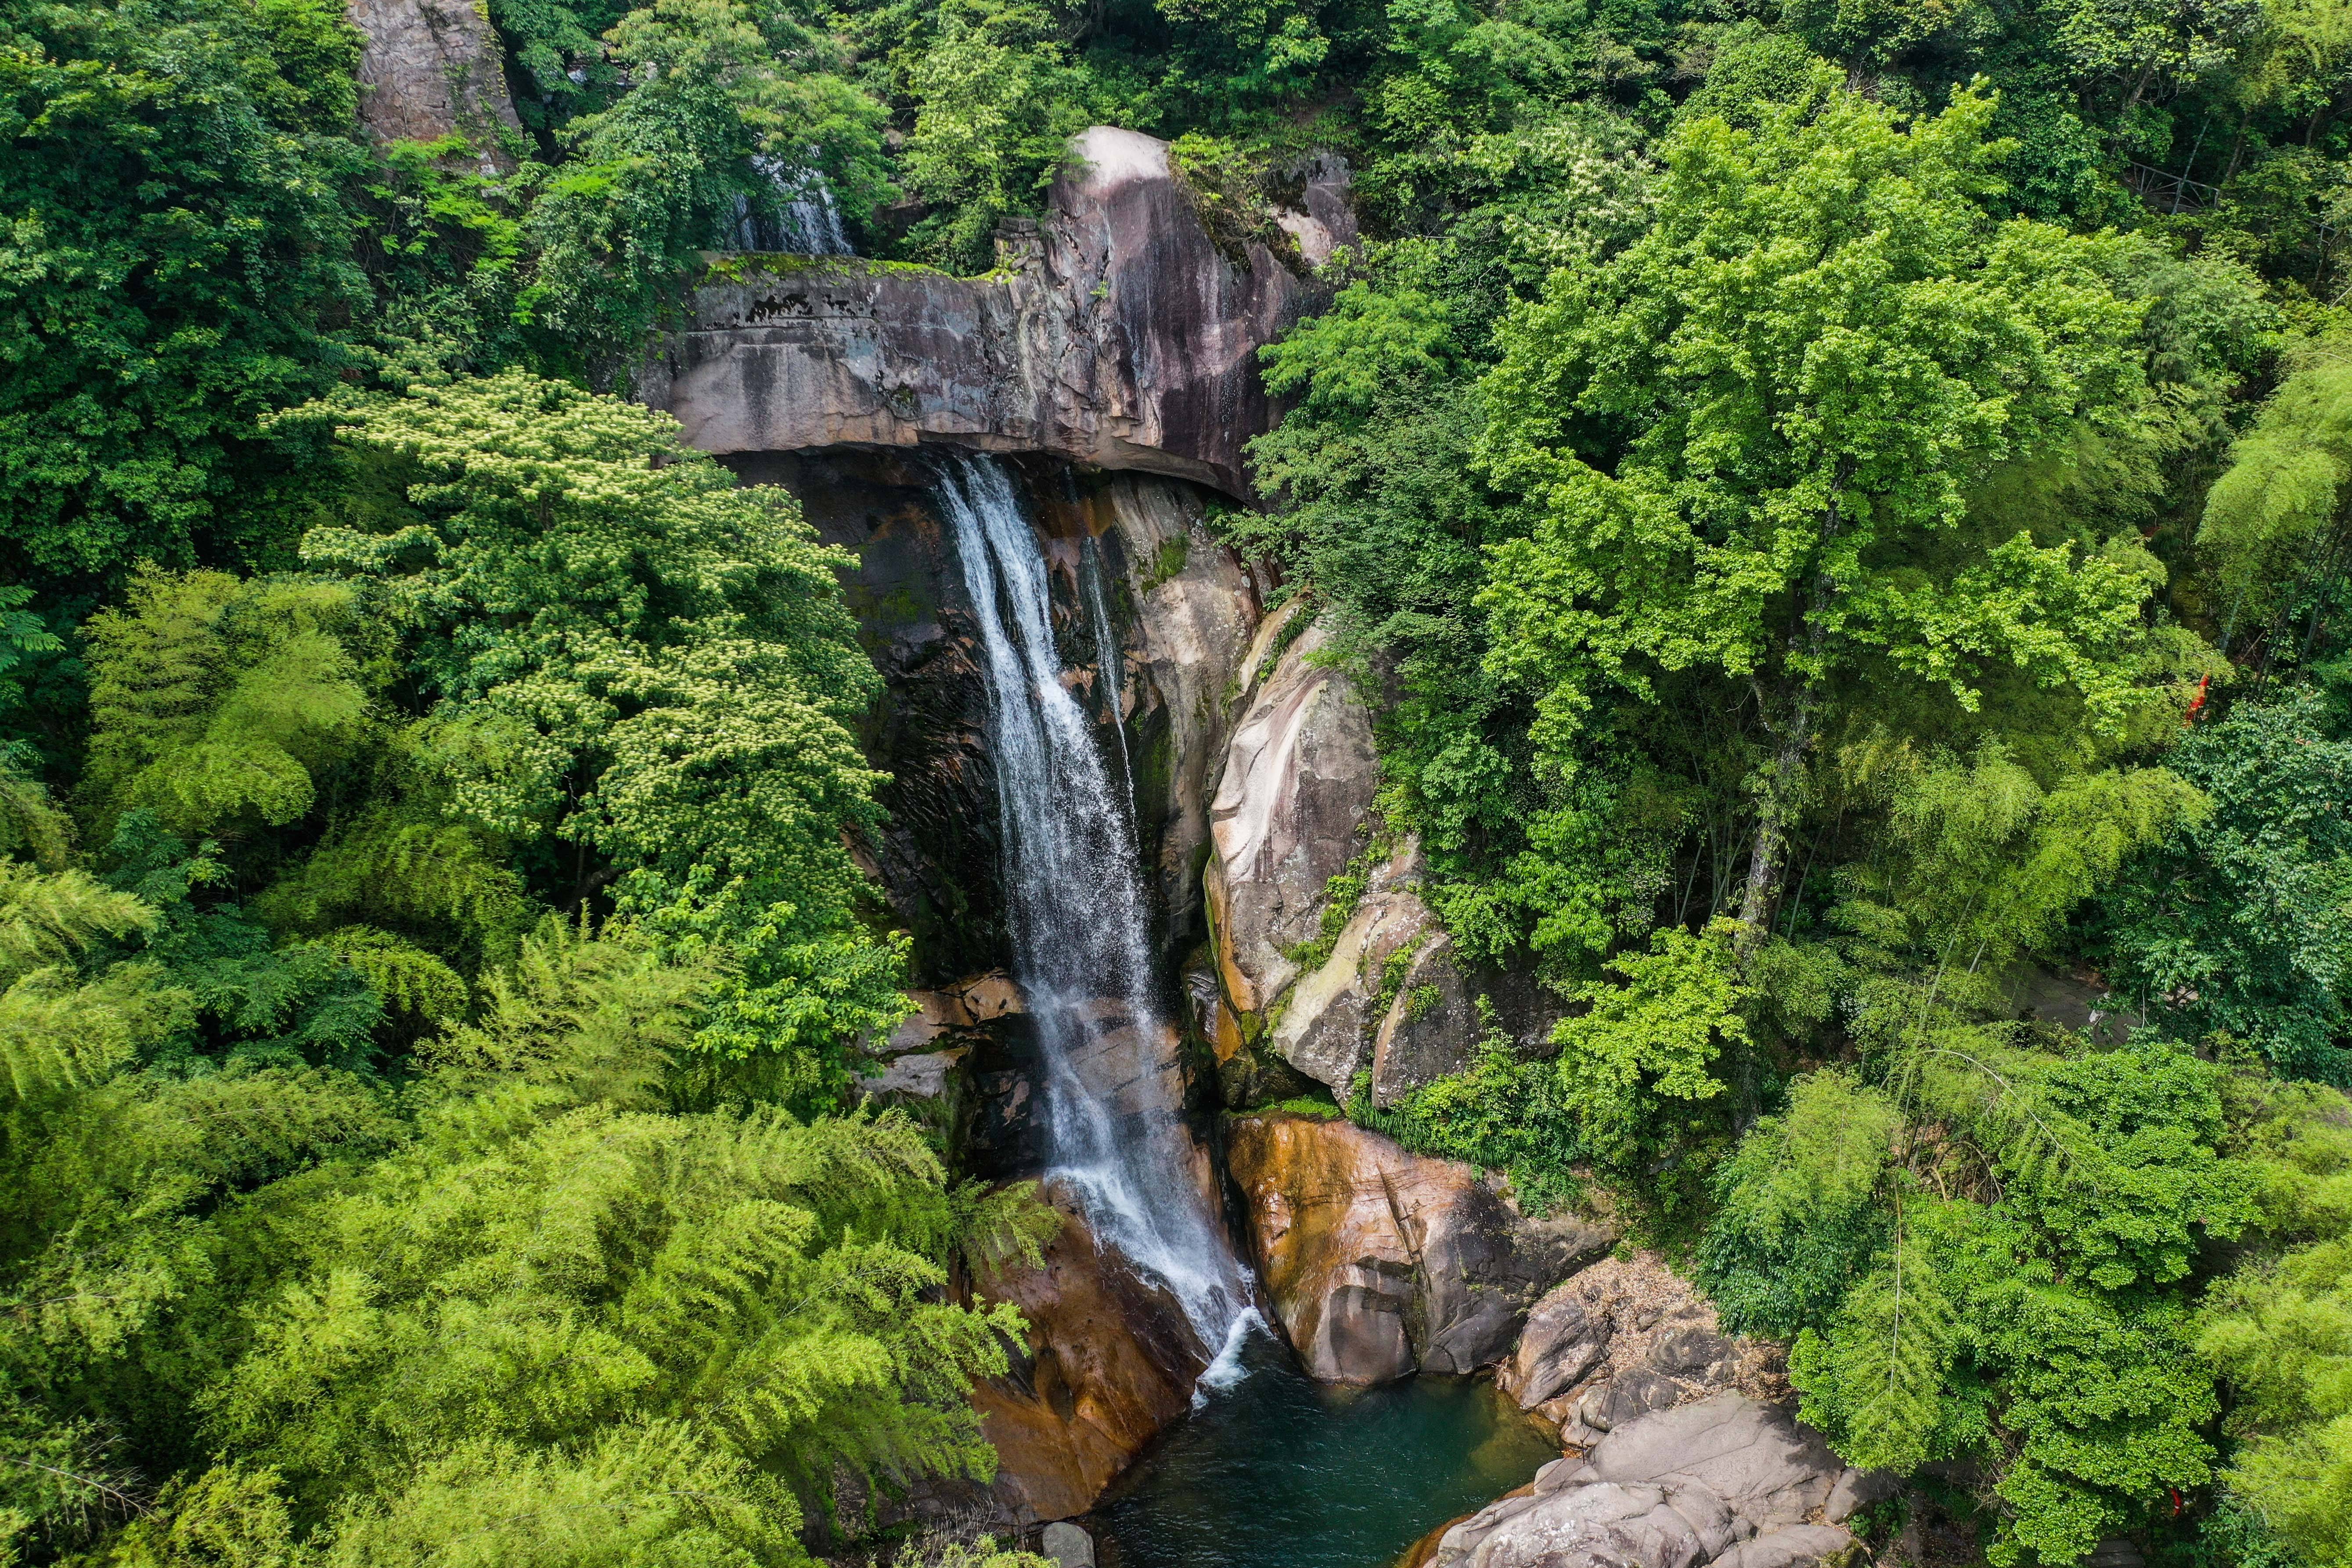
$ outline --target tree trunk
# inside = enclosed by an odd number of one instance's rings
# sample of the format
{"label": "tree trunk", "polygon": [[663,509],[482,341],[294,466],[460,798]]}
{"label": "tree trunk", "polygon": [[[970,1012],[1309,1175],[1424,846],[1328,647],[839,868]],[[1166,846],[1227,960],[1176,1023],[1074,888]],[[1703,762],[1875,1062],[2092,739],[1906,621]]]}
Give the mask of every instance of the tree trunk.
{"label": "tree trunk", "polygon": [[1801,682],[1782,721],[1772,728],[1778,739],[1769,776],[1761,794],[1757,827],[1751,845],[1750,862],[1739,913],[1735,952],[1744,963],[1761,943],[1771,928],[1780,881],[1801,798],[1798,784],[1811,736],[1815,702],[1811,687]]}

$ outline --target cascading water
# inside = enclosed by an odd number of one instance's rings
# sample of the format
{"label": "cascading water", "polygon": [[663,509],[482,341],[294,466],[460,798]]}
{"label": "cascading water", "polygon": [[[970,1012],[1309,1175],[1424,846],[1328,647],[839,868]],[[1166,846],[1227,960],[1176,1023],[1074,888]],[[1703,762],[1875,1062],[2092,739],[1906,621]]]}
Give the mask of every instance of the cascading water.
{"label": "cascading water", "polygon": [[762,156],[752,159],[753,167],[773,186],[777,200],[773,210],[761,211],[746,197],[738,195],[726,242],[734,249],[813,256],[854,256],[831,185],[818,169],[791,165],[774,158]]}
{"label": "cascading water", "polygon": [[[1241,1376],[1240,1347],[1259,1320],[1247,1275],[1233,1255],[1192,1174],[1194,1153],[1172,1086],[1129,812],[1123,742],[1118,779],[1110,776],[1086,713],[1066,686],[1053,635],[1046,565],[1005,469],[992,458],[952,458],[939,488],[979,624],[999,790],[1000,823],[1016,973],[1044,1050],[1044,1101],[1053,1168],[1048,1174],[1073,1188],[1096,1234],[1172,1296],[1212,1361],[1202,1385],[1224,1388]],[[1118,664],[1094,563],[1084,584],[1105,679],[1116,686]]]}

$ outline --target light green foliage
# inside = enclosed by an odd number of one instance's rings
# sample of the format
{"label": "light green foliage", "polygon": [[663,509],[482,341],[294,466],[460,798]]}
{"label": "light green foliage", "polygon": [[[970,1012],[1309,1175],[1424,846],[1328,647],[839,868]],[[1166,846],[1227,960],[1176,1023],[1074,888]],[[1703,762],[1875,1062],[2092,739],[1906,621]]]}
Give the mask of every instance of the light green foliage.
{"label": "light green foliage", "polygon": [[990,237],[997,217],[1036,212],[1044,190],[1066,162],[1067,140],[1090,121],[1086,77],[1068,61],[1063,31],[1046,7],[1024,0],[949,0],[932,13],[936,37],[914,60],[908,86],[922,106],[906,146],[905,181],[910,190],[948,209],[920,226],[913,241],[919,258],[976,273],[991,264]]}
{"label": "light green foliage", "polygon": [[[831,1054],[831,1066],[811,1065],[797,1100],[818,1105],[846,1084],[837,1053],[860,1030],[890,1028],[906,1012],[898,989],[904,952],[850,920],[863,884],[840,836],[873,824],[872,773],[846,728],[876,688],[834,576],[849,558],[816,544],[786,494],[737,487],[717,464],[683,449],[668,416],[518,373],[356,405],[343,416],[346,439],[415,463],[407,509],[383,532],[321,527],[305,539],[309,560],[373,584],[438,702],[407,743],[414,766],[446,790],[450,813],[492,837],[565,839],[594,850],[610,865],[622,903],[688,951],[729,949],[728,1005],[713,1016],[708,1045],[721,1056]],[[442,898],[512,908],[511,894],[468,861],[469,848],[404,824],[329,842],[322,856],[424,854],[456,878]]]}
{"label": "light green foliage", "polygon": [[2227,1480],[2303,1563],[2335,1565],[2352,1554],[2352,1136],[2341,1091],[2279,1084],[2250,1095],[2248,1148],[2262,1180],[2259,1203],[2265,1244],[2211,1290],[2196,1322],[2198,1349],[2221,1373],[2235,1395],[2231,1427],[2242,1436]]}
{"label": "light green foliage", "polygon": [[1589,983],[1568,993],[1570,1004],[1586,1009],[1562,1021],[1554,1030],[1564,1102],[1581,1126],[1596,1158],[1622,1172],[1633,1167],[1670,1111],[1665,1101],[1699,1102],[1715,1098],[1725,1087],[1710,1071],[1724,1051],[1744,1046],[1748,1031],[1738,1006],[1746,994],[1732,965],[1730,931],[1719,925],[1699,935],[1673,929],[1654,935],[1648,952],[1622,954],[1605,967],[1624,983]]}
{"label": "light green foliage", "polygon": [[969,1377],[1003,1366],[995,1334],[1017,1320],[922,1300],[943,1281],[941,1250],[961,1244],[966,1216],[914,1127],[898,1117],[800,1124],[773,1108],[677,1116],[655,1110],[666,1063],[690,1037],[711,978],[610,935],[594,942],[559,932],[533,939],[479,1026],[461,1031],[442,1055],[479,1093],[449,1096],[425,1112],[416,1144],[307,1222],[304,1258],[259,1322],[255,1352],[204,1401],[216,1438],[279,1469],[299,1505],[320,1510],[335,1496],[394,1488],[413,1467],[467,1441],[575,1442],[625,1416],[685,1421],[702,1452],[740,1457],[808,1489],[836,1464],[988,1475],[974,1415],[956,1396]]}
{"label": "light green foliage", "polygon": [[1699,1251],[1699,1275],[1732,1330],[1787,1338],[1826,1315],[1878,1257],[1891,1231],[1882,1188],[1902,1116],[1885,1092],[1838,1069],[1822,1069],[1792,1082],[1785,1112],[1760,1121],[1716,1177],[1720,1205]]}
{"label": "light green foliage", "polygon": [[2043,686],[2073,686],[2100,712],[2122,700],[2111,656],[2135,632],[2147,576],[2111,556],[1971,526],[1966,491],[1997,464],[2058,449],[2080,422],[2130,408],[2141,377],[2126,347],[2139,313],[2104,281],[2100,246],[2030,222],[1994,223],[1977,204],[1996,189],[1988,100],[1962,93],[1943,114],[1904,127],[1881,106],[1833,94],[1815,112],[1777,111],[1758,132],[1695,121],[1675,135],[1654,227],[1606,265],[1564,268],[1506,326],[1480,460],[1498,483],[1527,494],[1537,513],[1533,537],[1501,543],[1483,600],[1495,622],[1489,674],[1536,699],[1538,746],[1561,766],[1602,682],[1646,695],[1662,673],[1702,668],[1758,685],[1775,760],[1758,773],[1759,826],[1743,916],[1758,939],[1801,793],[1804,756],[1824,706],[1895,679],[1920,680],[1973,710],[1988,668],[2013,664]]}
{"label": "light green foliage", "polygon": [[255,823],[279,827],[306,815],[315,803],[317,772],[349,752],[361,733],[369,699],[345,640],[359,612],[356,595],[341,584],[310,582],[274,584],[205,571],[171,579],[148,573],[133,581],[125,606],[95,615],[88,626],[94,739],[84,789],[102,838],[126,809],[145,807],[173,832],[198,834]]}
{"label": "light green foliage", "polygon": [[2203,816],[2209,806],[2201,792],[2165,769],[2109,770],[2063,777],[2048,790],[1997,742],[1988,742],[1967,762],[1946,754],[1922,757],[1906,748],[1853,754],[1847,759],[1864,787],[1886,800],[1885,825],[1870,860],[1845,868],[1845,897],[1832,914],[1866,946],[1891,955],[1916,955],[1956,994],[1973,984],[1979,991],[2014,959],[2046,944],[2073,910],[2114,880],[2127,859]]}
{"label": "light green foliage", "polygon": [[[15,1453],[58,1456],[66,1478],[15,1468],[0,1479],[17,1542],[69,1545],[103,1516],[107,1469],[85,1416],[133,1425],[142,1463],[188,1467],[117,1549],[131,1563],[799,1563],[800,1500],[829,1489],[834,1468],[986,1476],[992,1460],[962,1392],[972,1376],[1001,1369],[1012,1310],[961,1307],[938,1298],[949,1258],[1034,1258],[1055,1216],[1018,1189],[986,1198],[953,1187],[913,1126],[899,1117],[801,1122],[773,1106],[680,1114],[664,1108],[716,987],[717,962],[669,960],[639,934],[554,925],[524,942],[518,965],[491,979],[479,1017],[436,1045],[408,1125],[365,1079],[316,1068],[230,1069],[179,1079],[126,1069],[127,1053],[0,1100],[0,1133],[10,1151],[0,1251],[12,1311],[0,1332],[0,1415]],[[27,963],[80,950],[153,913],[81,879],[12,871],[5,929]],[[122,993],[132,1032],[172,1011],[153,965],[130,962],[96,975]],[[73,1023],[93,1031],[102,1003],[85,997]]]}
{"label": "light green foliage", "polygon": [[[2153,1044],[2062,1058],[2002,1046],[1995,1031],[1946,1026],[1916,1036],[1896,1058],[1888,1087],[1908,1119],[1887,1162],[1884,1144],[1759,1128],[1727,1174],[1734,1185],[1707,1254],[1738,1287],[1742,1232],[1767,1233],[1774,1200],[1792,1190],[1846,1191],[1876,1162],[1871,1193],[1887,1215],[1874,1258],[1835,1306],[1780,1298],[1806,1318],[1790,1363],[1807,1415],[1851,1461],[1907,1470],[1932,1458],[1968,1455],[1992,1465],[2003,1514],[1993,1561],[2072,1562],[2122,1525],[2159,1489],[2203,1485],[2213,1452],[2201,1430],[2219,1408],[2208,1376],[2187,1356],[2187,1305],[2178,1289],[2210,1241],[2236,1237],[2254,1216],[2252,1172],[2221,1153],[2221,1069]],[[1773,1303],[1761,1281],[1745,1286],[1748,1300]],[[1820,1089],[1799,1097],[1793,1121]]]}
{"label": "light green foliage", "polygon": [[2331,343],[2311,350],[2308,363],[2283,384],[2231,452],[2231,465],[2213,484],[2198,534],[2199,545],[2214,562],[2225,644],[2261,638],[2264,662],[2308,664],[2322,614],[2340,582],[2352,544],[2347,484],[2352,484],[2352,363]]}
{"label": "light green foliage", "polygon": [[79,966],[96,946],[155,926],[157,912],[132,897],[108,889],[78,868],[42,873],[14,860],[0,860],[0,1077],[18,1100],[100,1076],[128,1057],[144,1020],[136,1003],[119,987],[94,989],[80,984]]}

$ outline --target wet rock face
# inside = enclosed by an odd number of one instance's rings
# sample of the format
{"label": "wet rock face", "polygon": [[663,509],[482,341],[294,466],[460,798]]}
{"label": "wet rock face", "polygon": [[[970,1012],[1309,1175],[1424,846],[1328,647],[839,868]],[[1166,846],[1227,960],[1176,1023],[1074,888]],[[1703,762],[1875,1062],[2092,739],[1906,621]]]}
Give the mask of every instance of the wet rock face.
{"label": "wet rock face", "polygon": [[[1244,444],[1273,423],[1255,354],[1309,310],[1318,290],[1255,244],[1239,268],[1217,251],[1168,165],[1166,144],[1132,132],[1097,126],[1074,142],[1075,164],[1053,187],[1043,223],[1000,236],[1000,270],[979,280],[835,258],[809,258],[699,289],[694,327],[677,335],[641,378],[640,395],[682,421],[689,445],[714,453],[794,451],[848,444],[901,447],[939,441],[993,451],[1049,453],[1103,467],[1171,474],[1248,498]],[[1308,179],[1305,218],[1328,245],[1353,240],[1340,165]]]}
{"label": "wet rock face", "polygon": [[[877,793],[889,817],[866,848],[894,910],[915,936],[916,984],[932,987],[1003,965],[1011,949],[1001,893],[997,807],[977,630],[926,459],[897,453],[738,454],[727,461],[746,482],[779,484],[793,493],[818,535],[859,555],[845,593],[887,689],[860,734],[869,760],[891,777]],[[1199,922],[1198,861],[1209,837],[1207,793],[1231,692],[1257,615],[1255,589],[1236,561],[1206,533],[1202,493],[1184,483],[1130,474],[1078,476],[1058,463],[1036,462],[1020,470],[1053,580],[1055,636],[1085,703],[1100,720],[1105,753],[1127,757],[1134,782],[1139,846],[1154,868],[1155,926],[1173,946]],[[1087,584],[1095,581],[1113,643],[1108,679]]]}
{"label": "wet rock face", "polygon": [[1411,1155],[1389,1140],[1348,1123],[1274,1113],[1234,1118],[1227,1126],[1228,1167],[1244,1199],[1255,1265],[1278,1317],[1309,1374],[1328,1381],[1376,1384],[1420,1371],[1466,1374],[1508,1353],[1529,1308],[1549,1285],[1612,1245],[1609,1232],[1580,1221],[1528,1219],[1472,1166]]}
{"label": "wet rock face", "polygon": [[1433,1568],[1796,1568],[1846,1560],[1854,1551],[1854,1538],[1843,1526],[1864,1489],[1820,1437],[1780,1409],[1732,1393],[1641,1417],[1603,1437],[1586,1459],[1565,1458],[1545,1467],[1527,1493],[1506,1498],[1445,1531],[1430,1562]]}
{"label": "wet rock face", "polygon": [[454,132],[466,134],[493,168],[512,167],[501,145],[505,133],[520,134],[520,128],[504,80],[500,43],[486,16],[468,0],[350,0],[347,16],[364,38],[357,78],[361,85],[360,118],[375,142],[438,140]]}
{"label": "wet rock face", "polygon": [[987,1438],[999,1453],[999,1476],[990,1490],[991,1512],[1018,1528],[1083,1513],[1162,1427],[1189,1409],[1192,1383],[1203,1367],[1171,1302],[1144,1288],[1120,1260],[1101,1251],[1067,1194],[1055,1193],[1052,1200],[1065,1216],[1062,1232],[1045,1251],[1042,1268],[1013,1268],[977,1279],[972,1291],[982,1300],[1015,1304],[1030,1327],[1006,1377],[982,1382],[972,1394]]}

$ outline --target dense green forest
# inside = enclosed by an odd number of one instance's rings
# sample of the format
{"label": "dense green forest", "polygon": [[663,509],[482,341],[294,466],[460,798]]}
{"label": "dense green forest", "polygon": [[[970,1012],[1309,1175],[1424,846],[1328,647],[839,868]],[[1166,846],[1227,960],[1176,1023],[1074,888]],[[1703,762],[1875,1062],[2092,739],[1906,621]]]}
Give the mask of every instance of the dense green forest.
{"label": "dense green forest", "polygon": [[[0,1563],[795,1563],[839,1476],[987,1475],[965,1387],[1003,1365],[1010,1310],[959,1307],[938,1289],[961,1264],[1035,1254],[1052,1215],[961,1180],[913,1121],[858,1103],[847,1043],[904,1017],[905,946],[843,843],[877,808],[852,730],[877,687],[824,549],[782,490],[741,487],[627,396],[630,374],[737,211],[781,203],[779,163],[825,177],[864,255],[978,273],[1000,216],[1035,212],[1074,131],[1109,122],[1164,136],[1204,210],[1249,232],[1310,150],[1349,159],[1366,239],[1327,271],[1330,303],[1264,356],[1288,414],[1252,451],[1267,504],[1219,525],[1328,616],[1380,706],[1385,832],[1420,837],[1433,902],[1463,952],[1538,973],[1570,1003],[1553,1056],[1524,1058],[1497,1032],[1473,1069],[1360,1119],[1418,1148],[1504,1168],[1531,1202],[1596,1203],[1694,1268],[1733,1328],[1785,1341],[1803,1410],[1851,1460],[1914,1473],[1975,1521],[1993,1563],[2068,1564],[2121,1531],[2186,1564],[2352,1564],[2352,8],[2338,0],[1072,0],[489,1],[523,126],[494,146],[370,143],[356,124],[358,39],[333,0],[4,0],[0,52]],[[2122,1008],[2086,1032],[2019,1015],[2036,977],[2096,974]]]}

